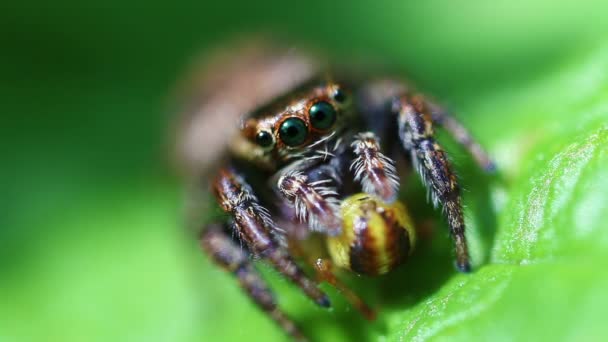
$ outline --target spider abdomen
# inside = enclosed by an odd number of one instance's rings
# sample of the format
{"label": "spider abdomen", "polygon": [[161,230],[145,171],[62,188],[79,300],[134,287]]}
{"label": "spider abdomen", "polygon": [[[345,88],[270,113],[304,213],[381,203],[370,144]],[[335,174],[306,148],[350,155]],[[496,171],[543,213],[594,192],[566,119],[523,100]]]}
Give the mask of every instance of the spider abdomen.
{"label": "spider abdomen", "polygon": [[365,194],[356,194],[345,199],[341,206],[343,222],[342,232],[339,236],[327,238],[328,250],[335,264],[339,266],[360,274],[373,275],[379,275],[387,273],[403,262],[412,251],[415,243],[415,229],[404,205],[398,201],[392,204],[387,204],[376,197]]}

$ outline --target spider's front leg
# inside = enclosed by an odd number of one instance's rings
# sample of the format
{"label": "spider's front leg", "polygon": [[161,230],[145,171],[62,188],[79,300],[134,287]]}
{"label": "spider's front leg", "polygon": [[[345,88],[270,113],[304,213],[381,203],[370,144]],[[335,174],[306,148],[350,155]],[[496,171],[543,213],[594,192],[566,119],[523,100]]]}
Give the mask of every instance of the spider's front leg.
{"label": "spider's front leg", "polygon": [[429,190],[435,205],[441,204],[450,228],[450,232],[455,244],[456,254],[456,263],[459,270],[467,273],[471,269],[466,238],[459,185],[448,161],[447,156],[435,139],[434,124],[441,125],[462,145],[472,154],[476,161],[484,170],[492,171],[495,167],[488,155],[461,124],[440,107],[426,100],[421,96],[411,95],[411,91],[404,83],[388,79],[377,79],[366,83],[359,89],[357,96],[358,104],[368,126],[385,138],[391,138],[395,133],[395,120],[398,127],[398,137],[401,145],[410,155],[411,160]]}
{"label": "spider's front leg", "polygon": [[319,305],[325,307],[330,307],[330,302],[326,294],[319,290],[316,283],[308,278],[292,258],[284,247],[278,242],[276,237],[280,230],[273,222],[267,210],[261,206],[247,183],[231,169],[221,169],[213,186],[216,197],[223,210],[231,215],[233,220],[233,229],[254,255],[262,258],[272,265],[276,270],[296,284],[305,294]]}
{"label": "spider's front leg", "polygon": [[456,177],[451,168],[446,154],[435,139],[432,116],[421,96],[402,95],[393,102],[393,109],[398,115],[399,138],[405,150],[411,152],[411,158],[417,171],[421,176],[426,186],[430,188],[430,192],[435,205],[441,204],[448,222],[451,235],[454,240],[456,252],[456,263],[459,270],[468,273],[471,269],[467,242],[465,234],[465,227],[461,201],[460,189]]}

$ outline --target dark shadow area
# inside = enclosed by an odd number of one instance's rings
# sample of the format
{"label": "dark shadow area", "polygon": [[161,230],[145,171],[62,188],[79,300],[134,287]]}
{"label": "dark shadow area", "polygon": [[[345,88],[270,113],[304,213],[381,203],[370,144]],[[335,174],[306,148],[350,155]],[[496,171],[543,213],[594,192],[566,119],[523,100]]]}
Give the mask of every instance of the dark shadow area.
{"label": "dark shadow area", "polygon": [[460,177],[462,182],[466,187],[463,195],[465,203],[467,206],[468,219],[473,220],[476,228],[475,232],[475,236],[481,244],[482,258],[475,261],[479,268],[489,262],[492,247],[493,247],[498,226],[497,213],[495,210],[491,193],[492,186],[503,183],[501,179],[501,175],[499,170],[489,173],[483,171],[476,167],[475,163],[471,162],[466,167],[468,173],[464,176]]}

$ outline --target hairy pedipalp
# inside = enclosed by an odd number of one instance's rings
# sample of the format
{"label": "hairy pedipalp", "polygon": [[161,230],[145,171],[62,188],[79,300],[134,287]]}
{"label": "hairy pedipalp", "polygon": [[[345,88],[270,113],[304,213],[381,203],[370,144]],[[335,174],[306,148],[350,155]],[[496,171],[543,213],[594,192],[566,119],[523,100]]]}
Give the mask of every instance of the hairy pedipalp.
{"label": "hairy pedipalp", "polygon": [[376,195],[388,202],[392,202],[396,199],[399,186],[399,180],[394,161],[382,153],[380,148],[379,139],[372,132],[358,133],[351,145],[356,157],[352,163],[350,168],[355,174],[354,180],[361,183],[363,191],[369,194]]}
{"label": "hairy pedipalp", "polygon": [[307,222],[312,231],[318,231],[334,235],[340,232],[341,224],[338,195],[337,190],[328,185],[332,180],[323,180],[312,182],[308,182],[308,177],[301,172],[297,171],[290,171],[279,178],[278,185],[279,191],[290,203],[295,208],[296,216],[300,222]]}

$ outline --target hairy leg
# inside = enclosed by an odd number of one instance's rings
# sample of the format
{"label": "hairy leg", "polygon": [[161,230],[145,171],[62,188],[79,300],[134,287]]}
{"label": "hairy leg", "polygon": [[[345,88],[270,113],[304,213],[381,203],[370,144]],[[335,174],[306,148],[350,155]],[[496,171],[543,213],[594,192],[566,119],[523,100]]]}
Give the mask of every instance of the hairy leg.
{"label": "hairy leg", "polygon": [[306,341],[306,339],[291,319],[277,306],[273,295],[249,258],[248,253],[234,242],[223,230],[221,225],[210,225],[204,229],[201,235],[201,245],[203,249],[212,259],[218,265],[235,276],[244,292],[291,337],[298,341]]}
{"label": "hairy leg", "polygon": [[356,134],[351,146],[356,157],[351,165],[351,170],[354,172],[355,180],[361,183],[363,191],[371,195],[376,195],[388,203],[392,203],[396,200],[399,188],[399,180],[394,161],[389,158],[382,153],[379,139],[376,134],[369,132]]}
{"label": "hairy leg", "polygon": [[302,159],[279,171],[271,181],[277,192],[294,210],[296,219],[301,223],[307,224],[310,230],[334,236],[340,234],[342,223],[340,213],[339,193],[343,190],[343,177],[351,158],[344,154],[347,150],[342,141],[338,139],[327,143],[309,157]]}
{"label": "hairy leg", "polygon": [[468,251],[459,185],[448,161],[447,155],[435,140],[433,124],[430,114],[421,101],[415,101],[406,94],[394,101],[394,110],[398,115],[399,136],[405,150],[410,152],[412,160],[416,169],[421,176],[425,185],[429,188],[431,196],[435,205],[441,204],[449,225],[451,235],[455,243],[456,257],[456,264],[459,270],[468,273],[471,269]]}
{"label": "hairy leg", "polygon": [[319,305],[325,307],[330,307],[330,302],[326,294],[319,290],[316,283],[308,278],[292,258],[285,247],[280,242],[282,231],[275,225],[266,209],[261,206],[251,189],[243,179],[230,169],[221,169],[214,183],[214,189],[217,200],[223,210],[232,216],[233,224],[233,230],[255,256],[261,257],[274,267],[280,273],[299,287],[305,294]]}
{"label": "hairy leg", "polygon": [[[418,95],[411,96],[411,89],[403,82],[385,78],[366,81],[358,90],[359,108],[367,125],[374,128],[375,133],[392,142],[392,137],[398,136],[399,144],[410,154],[410,159],[429,190],[435,206],[441,204],[455,244],[457,269],[466,272],[470,270],[470,264],[466,239],[459,185],[448,161],[447,155],[436,141],[434,135],[434,124],[441,125],[461,144],[470,152],[481,167],[490,172],[495,166],[486,153],[462,125],[437,105]],[[399,122],[395,130],[395,121]]]}
{"label": "hairy leg", "polygon": [[338,194],[335,189],[329,186],[330,179],[315,181],[310,181],[308,176],[304,173],[299,171],[293,171],[282,175],[279,179],[277,186],[279,192],[294,208],[297,219],[301,222],[306,222],[312,231],[319,231],[331,235],[336,235],[340,233],[341,229],[340,211],[339,206]]}

